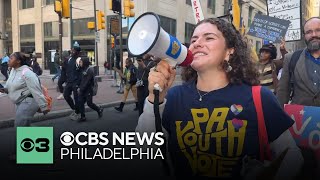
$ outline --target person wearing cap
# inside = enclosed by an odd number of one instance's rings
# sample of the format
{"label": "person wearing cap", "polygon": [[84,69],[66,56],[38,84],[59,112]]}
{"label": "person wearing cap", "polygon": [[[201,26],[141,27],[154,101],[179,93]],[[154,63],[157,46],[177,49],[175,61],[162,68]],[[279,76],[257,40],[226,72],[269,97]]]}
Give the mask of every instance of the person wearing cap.
{"label": "person wearing cap", "polygon": [[[81,74],[80,67],[78,62],[79,62],[81,58],[79,57],[81,49],[80,46],[79,46],[75,44],[71,51],[71,55],[69,59],[64,62],[65,71],[66,79],[65,83],[66,83],[63,94],[64,98],[70,107],[70,108],[75,111],[70,115],[70,119],[72,120],[76,120],[80,119],[79,101],[77,89],[78,89],[80,84],[81,78]],[[73,94],[73,100],[71,97],[72,92]]]}
{"label": "person wearing cap", "polygon": [[275,95],[276,93],[276,89],[278,85],[278,73],[279,71],[282,67],[283,58],[284,56],[287,52],[285,48],[285,43],[284,39],[282,39],[280,47],[281,55],[282,53],[282,58],[280,59],[276,59],[277,55],[277,49],[273,43],[269,43],[262,46],[262,47],[259,51],[259,61],[257,64],[257,66],[259,74],[259,78],[261,86],[265,86],[269,88]]}
{"label": "person wearing cap", "polygon": [[258,67],[260,84],[263,86],[267,86],[272,92],[274,92],[278,81],[277,82],[276,75],[275,66],[272,60],[276,58],[277,54],[277,50],[275,46],[271,43],[270,44],[266,44],[262,46],[262,47],[259,51],[259,61],[257,65]]}

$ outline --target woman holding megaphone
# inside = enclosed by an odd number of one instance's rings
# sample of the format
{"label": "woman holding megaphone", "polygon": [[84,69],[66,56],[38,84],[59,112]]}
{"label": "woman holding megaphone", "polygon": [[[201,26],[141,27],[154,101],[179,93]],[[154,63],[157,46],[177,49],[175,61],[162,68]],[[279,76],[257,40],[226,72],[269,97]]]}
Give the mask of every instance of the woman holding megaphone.
{"label": "woman holding megaphone", "polygon": [[[155,132],[155,117],[153,109],[154,97],[154,87],[157,83],[161,90],[159,94],[160,110],[162,117],[162,124],[167,140],[167,147],[170,154],[170,158],[176,176],[192,176],[238,179],[258,179],[262,178],[273,179],[291,179],[297,175],[303,163],[303,159],[300,151],[288,130],[294,122],[282,109],[272,92],[266,88],[259,86],[258,73],[250,59],[250,52],[240,33],[229,23],[221,19],[210,18],[203,20],[197,24],[192,36],[189,49],[193,55],[193,61],[182,76],[188,82],[171,88],[177,72],[165,61],[161,61],[154,70],[149,72],[149,95],[145,102],[144,113],[140,116],[136,131],[141,132]],[[272,161],[269,167],[262,164],[265,160]]]}

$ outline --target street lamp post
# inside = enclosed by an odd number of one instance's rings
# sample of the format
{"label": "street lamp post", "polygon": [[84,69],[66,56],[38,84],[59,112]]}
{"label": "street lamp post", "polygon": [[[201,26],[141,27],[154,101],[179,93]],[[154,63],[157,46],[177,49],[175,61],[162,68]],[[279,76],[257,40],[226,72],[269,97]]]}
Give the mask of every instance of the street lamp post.
{"label": "street lamp post", "polygon": [[96,75],[99,75],[99,71],[98,60],[98,54],[97,39],[98,30],[97,27],[97,19],[96,10],[97,12],[96,7],[96,0],[94,0],[94,14],[95,30],[95,54],[94,52],[95,61]]}

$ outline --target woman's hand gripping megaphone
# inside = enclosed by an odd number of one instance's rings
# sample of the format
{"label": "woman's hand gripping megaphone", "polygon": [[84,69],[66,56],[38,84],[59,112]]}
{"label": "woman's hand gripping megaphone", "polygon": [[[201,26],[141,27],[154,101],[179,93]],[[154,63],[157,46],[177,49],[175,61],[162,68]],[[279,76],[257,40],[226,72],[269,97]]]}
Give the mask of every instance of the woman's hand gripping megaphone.
{"label": "woman's hand gripping megaphone", "polygon": [[176,73],[176,71],[174,67],[170,66],[168,62],[165,60],[161,60],[155,67],[150,70],[149,77],[148,76],[149,87],[148,85],[149,93],[148,100],[153,103],[154,101],[154,90],[159,90],[159,99],[160,103],[163,102],[165,97],[168,90],[172,85],[175,79]]}

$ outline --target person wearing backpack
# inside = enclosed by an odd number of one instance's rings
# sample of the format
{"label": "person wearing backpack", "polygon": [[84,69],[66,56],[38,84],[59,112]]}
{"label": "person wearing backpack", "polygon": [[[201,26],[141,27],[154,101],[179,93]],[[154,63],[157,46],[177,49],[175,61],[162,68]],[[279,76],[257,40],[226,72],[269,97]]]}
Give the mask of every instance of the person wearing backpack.
{"label": "person wearing backpack", "polygon": [[118,72],[122,78],[124,80],[125,84],[124,92],[122,100],[119,106],[114,108],[119,112],[122,112],[124,106],[130,90],[131,90],[132,93],[135,99],[135,106],[136,104],[134,111],[137,111],[138,109],[137,89],[136,85],[137,79],[137,75],[136,77],[137,72],[137,68],[135,67],[131,58],[127,58],[126,61],[124,74],[121,73],[121,71]]}
{"label": "person wearing backpack", "polygon": [[30,68],[26,57],[23,53],[19,52],[14,52],[11,56],[8,64],[12,69],[8,79],[4,87],[4,89],[0,89],[0,92],[7,93],[9,98],[16,106],[16,110],[15,121],[14,123],[15,127],[20,126],[30,126],[32,118],[39,109],[43,114],[47,114],[49,112],[49,108],[41,87],[39,80],[37,76]]}
{"label": "person wearing backpack", "polygon": [[93,90],[95,74],[93,68],[90,67],[90,63],[89,58],[85,57],[82,57],[80,61],[80,66],[82,71],[81,76],[81,80],[80,85],[78,89],[79,103],[79,108],[81,116],[81,118],[77,121],[81,122],[86,121],[85,112],[85,105],[86,101],[89,107],[97,112],[100,119],[103,115],[103,108],[99,107],[95,104],[93,102]]}
{"label": "person wearing backpack", "polygon": [[283,69],[278,88],[277,93],[277,97],[282,107],[290,102],[293,104],[298,104],[308,106],[320,106],[320,17],[313,17],[306,21],[303,31],[304,37],[307,47],[302,50],[295,51],[294,53],[287,54],[284,60]]}

